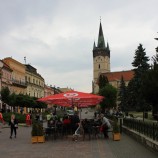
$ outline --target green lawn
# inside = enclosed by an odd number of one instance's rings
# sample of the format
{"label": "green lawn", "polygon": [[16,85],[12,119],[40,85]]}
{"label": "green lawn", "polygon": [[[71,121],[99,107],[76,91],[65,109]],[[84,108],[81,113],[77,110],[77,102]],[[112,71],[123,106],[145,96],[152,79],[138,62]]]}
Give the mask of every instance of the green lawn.
{"label": "green lawn", "polygon": [[[142,118],[143,118],[143,112],[130,111],[129,114],[132,114],[134,117],[139,118],[137,117]],[[157,121],[153,119],[152,114],[151,110],[149,113],[148,111],[148,118],[144,120],[147,122],[150,122],[148,121],[153,122],[157,122]]]}

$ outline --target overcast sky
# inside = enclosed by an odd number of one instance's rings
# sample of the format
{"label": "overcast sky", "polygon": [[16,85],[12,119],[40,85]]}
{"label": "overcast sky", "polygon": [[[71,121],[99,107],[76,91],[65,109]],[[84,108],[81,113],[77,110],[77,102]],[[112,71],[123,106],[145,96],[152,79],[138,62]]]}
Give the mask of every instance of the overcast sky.
{"label": "overcast sky", "polygon": [[158,41],[153,39],[158,36],[158,0],[0,0],[0,58],[11,57],[20,62],[25,63],[24,58],[26,55],[26,64],[30,64],[37,69],[37,72],[43,76],[46,84],[58,87],[68,87],[79,91],[88,92],[92,92],[93,68],[93,63],[92,52],[94,40],[97,42],[99,30],[100,16],[101,20],[105,42],[109,42],[111,53],[111,71],[119,71],[132,69],[132,63],[135,51],[140,43],[141,43],[146,50],[146,54],[150,57],[155,55],[155,49],[158,45]]}

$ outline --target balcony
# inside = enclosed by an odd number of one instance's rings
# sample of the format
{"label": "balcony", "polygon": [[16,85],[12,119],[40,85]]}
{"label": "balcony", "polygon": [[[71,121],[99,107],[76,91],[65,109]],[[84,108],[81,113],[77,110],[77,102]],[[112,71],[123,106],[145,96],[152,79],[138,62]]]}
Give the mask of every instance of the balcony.
{"label": "balcony", "polygon": [[21,81],[14,79],[12,79],[12,84],[18,87],[26,88],[27,86],[26,82]]}

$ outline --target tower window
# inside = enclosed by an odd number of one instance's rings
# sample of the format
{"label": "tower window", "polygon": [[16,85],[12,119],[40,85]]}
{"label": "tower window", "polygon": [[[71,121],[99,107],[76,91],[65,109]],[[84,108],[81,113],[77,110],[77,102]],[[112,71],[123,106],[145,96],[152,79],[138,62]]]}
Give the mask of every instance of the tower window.
{"label": "tower window", "polygon": [[100,68],[100,63],[99,65],[99,70]]}

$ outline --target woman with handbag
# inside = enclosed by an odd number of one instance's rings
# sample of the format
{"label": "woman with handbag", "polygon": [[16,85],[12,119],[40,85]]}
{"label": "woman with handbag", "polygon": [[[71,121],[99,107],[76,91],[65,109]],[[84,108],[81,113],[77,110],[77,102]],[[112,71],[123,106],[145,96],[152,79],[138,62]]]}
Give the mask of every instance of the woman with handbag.
{"label": "woman with handbag", "polygon": [[17,119],[16,119],[14,114],[11,115],[11,120],[9,122],[10,127],[11,131],[10,135],[10,139],[12,139],[13,131],[14,133],[15,139],[17,134],[16,130],[18,127],[18,123]]}

